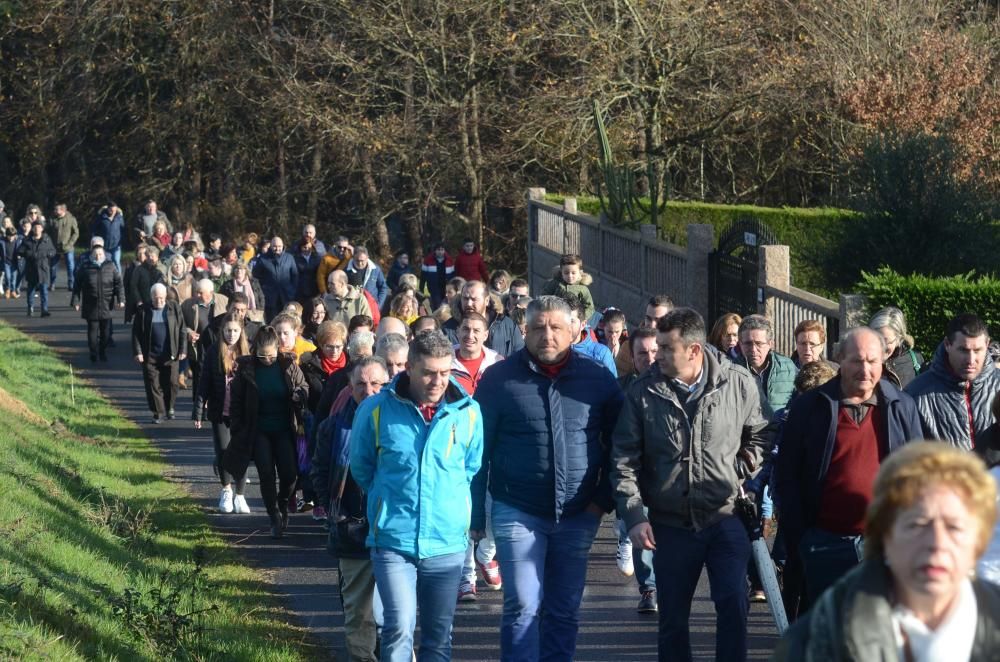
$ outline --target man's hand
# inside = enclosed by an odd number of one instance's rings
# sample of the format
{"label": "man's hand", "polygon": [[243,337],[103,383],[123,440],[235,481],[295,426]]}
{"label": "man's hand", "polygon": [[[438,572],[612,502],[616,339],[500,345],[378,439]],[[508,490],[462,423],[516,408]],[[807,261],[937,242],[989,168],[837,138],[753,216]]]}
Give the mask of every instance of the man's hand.
{"label": "man's hand", "polygon": [[178,361],[183,361],[187,358],[187,354],[185,353],[181,353],[177,358]]}
{"label": "man's hand", "polygon": [[142,364],[144,360],[144,358],[142,354],[138,354],[134,356],[136,363]]}
{"label": "man's hand", "polygon": [[200,430],[202,427],[202,421],[198,420],[196,420],[193,422],[195,428]]}
{"label": "man's hand", "polygon": [[734,463],[737,476],[742,480],[748,478],[752,475],[756,467],[755,466],[753,455],[748,449],[744,448],[737,453]]}
{"label": "man's hand", "polygon": [[74,307],[75,311],[79,312],[81,310],[81,306],[79,305],[75,305]]}
{"label": "man's hand", "polygon": [[197,341],[201,335],[194,330],[189,328],[188,332],[189,338],[191,342],[197,342]]}
{"label": "man's hand", "polygon": [[118,304],[118,308],[120,309],[124,309],[125,307],[125,303],[123,302],[119,302]]}
{"label": "man's hand", "polygon": [[652,550],[656,550],[656,544],[651,525],[647,522],[642,522],[632,527],[629,531],[629,537],[634,547],[641,549]]}

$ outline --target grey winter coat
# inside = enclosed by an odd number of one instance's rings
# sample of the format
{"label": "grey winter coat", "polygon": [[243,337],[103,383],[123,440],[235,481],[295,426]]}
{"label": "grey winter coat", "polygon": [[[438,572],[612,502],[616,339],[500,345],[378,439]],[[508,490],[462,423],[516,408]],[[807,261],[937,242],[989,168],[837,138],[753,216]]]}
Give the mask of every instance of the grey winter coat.
{"label": "grey winter coat", "polygon": [[[853,569],[823,594],[809,612],[798,619],[786,633],[773,654],[772,660],[783,662],[845,662],[894,661],[899,659],[892,621],[892,578],[883,559],[870,559]],[[977,605],[977,623],[969,662],[996,661],[1000,642],[1000,587],[979,579],[973,579],[972,583]]]}
{"label": "grey winter coat", "polygon": [[79,229],[77,220],[73,214],[67,212],[62,218],[54,217],[50,220],[51,234],[53,236],[56,249],[60,254],[68,252],[73,250],[79,237]]}
{"label": "grey winter coat", "polygon": [[[760,467],[763,454],[770,448],[771,436],[761,410],[760,391],[753,376],[746,369],[727,361],[720,362],[712,352],[704,352],[703,391],[690,422],[669,382],[656,365],[635,380],[626,392],[624,404],[613,435],[611,479],[616,491],[618,511],[624,518],[628,528],[648,520],[670,526],[701,530],[734,513],[734,503],[744,476],[737,473],[736,456],[741,449],[748,451],[755,467]],[[648,507],[648,517],[643,512],[643,506]]]}
{"label": "grey winter coat", "polygon": [[941,342],[934,355],[930,368],[908,384],[904,391],[916,400],[924,436],[928,439],[949,441],[956,446],[967,450],[975,448],[978,439],[987,440],[987,431],[993,422],[991,407],[994,398],[1000,387],[1000,373],[988,356],[981,374],[971,382],[961,381],[951,370],[944,347]]}

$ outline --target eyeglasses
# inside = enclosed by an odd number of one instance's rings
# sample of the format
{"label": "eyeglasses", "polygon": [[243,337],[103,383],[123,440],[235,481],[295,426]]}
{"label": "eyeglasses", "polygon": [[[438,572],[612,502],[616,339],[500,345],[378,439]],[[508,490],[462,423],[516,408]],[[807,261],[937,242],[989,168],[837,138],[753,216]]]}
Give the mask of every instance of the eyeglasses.
{"label": "eyeglasses", "polygon": [[813,343],[803,342],[797,344],[803,347],[807,347],[813,350],[817,350],[825,345],[822,343]]}

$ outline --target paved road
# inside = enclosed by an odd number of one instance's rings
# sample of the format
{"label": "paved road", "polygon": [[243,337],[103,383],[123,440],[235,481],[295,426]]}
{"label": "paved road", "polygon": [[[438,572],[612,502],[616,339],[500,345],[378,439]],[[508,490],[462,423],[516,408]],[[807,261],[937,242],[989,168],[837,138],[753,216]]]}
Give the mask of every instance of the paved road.
{"label": "paved road", "polygon": [[[245,554],[249,562],[263,570],[292,615],[329,645],[332,652],[341,650],[343,643],[343,618],[337,588],[337,571],[324,547],[324,531],[306,515],[291,515],[288,536],[282,541],[271,541],[255,478],[247,493],[252,515],[222,515],[214,512],[220,486],[211,469],[213,456],[210,430],[195,430],[190,420],[191,391],[180,391],[179,419],[160,425],[151,425],[139,371],[130,358],[129,332],[119,322],[116,336],[118,347],[110,350],[110,362],[93,366],[87,356],[85,324],[68,305],[69,294],[61,288],[52,293],[51,318],[26,318],[24,300],[0,300],[0,317],[53,347],[127,416],[138,422],[164,455],[169,479],[182,484],[224,537]],[[581,615],[582,621],[576,655],[578,661],[656,660],[656,617],[634,612],[638,596],[634,580],[622,578],[615,566],[616,539],[611,518],[606,517],[593,547]],[[455,620],[453,657],[457,660],[497,660],[502,593],[481,593],[478,602],[459,604]],[[703,574],[691,615],[692,643],[696,660],[714,660],[715,621],[706,578]],[[765,607],[753,605],[750,620],[750,659],[767,659],[776,644],[776,632]]]}

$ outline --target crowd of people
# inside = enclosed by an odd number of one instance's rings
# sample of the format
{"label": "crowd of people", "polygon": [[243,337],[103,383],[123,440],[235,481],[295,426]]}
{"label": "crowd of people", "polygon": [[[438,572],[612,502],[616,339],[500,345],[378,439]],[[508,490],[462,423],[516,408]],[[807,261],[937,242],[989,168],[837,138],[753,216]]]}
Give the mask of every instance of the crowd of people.
{"label": "crowd of people", "polygon": [[[342,236],[325,245],[311,224],[288,246],[282,237],[203,238],[191,227],[175,228],[151,200],[128,228],[113,201],[102,207],[90,228],[90,250],[76,261],[77,222],[60,204],[49,222],[33,204],[19,228],[4,220],[4,296],[26,296],[28,314],[46,314],[59,263],[64,261],[71,302],[86,321],[91,361],[106,361],[119,308],[131,330],[131,354],[140,366],[153,424],[176,418],[180,390],[191,389],[193,427],[210,422],[222,513],[251,513],[245,494],[248,466],[255,465],[272,538],[284,538],[290,513],[302,512],[329,529],[329,547],[338,564],[348,656],[353,660],[448,660],[456,603],[476,600],[478,590],[504,591],[499,640],[502,660],[573,660],[591,546],[605,514],[617,520],[619,572],[635,579],[638,612],[657,614],[659,659],[691,660],[689,617],[699,576],[707,568],[716,615],[716,659],[745,660],[749,603],[769,600],[751,558],[751,533],[760,529],[770,542],[791,629],[775,654],[779,659],[945,659],[988,659],[1000,638],[1000,587],[967,577],[981,556],[984,576],[998,577],[1000,550],[989,547],[996,520],[996,489],[985,468],[1000,464],[1000,377],[986,324],[971,312],[954,316],[927,359],[915,348],[901,310],[888,307],[832,343],[822,322],[805,319],[794,331],[792,356],[775,352],[775,326],[765,316],[724,314],[709,326],[700,314],[662,295],[651,297],[635,327],[622,309],[595,306],[582,259],[566,254],[540,291],[503,269],[490,272],[474,241],[464,241],[454,258],[442,242],[415,264],[400,250],[385,271],[367,249]],[[132,263],[122,265],[122,247],[129,237],[136,247]],[[746,521],[746,493],[761,521]]]}

